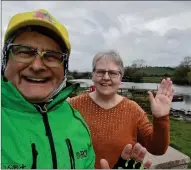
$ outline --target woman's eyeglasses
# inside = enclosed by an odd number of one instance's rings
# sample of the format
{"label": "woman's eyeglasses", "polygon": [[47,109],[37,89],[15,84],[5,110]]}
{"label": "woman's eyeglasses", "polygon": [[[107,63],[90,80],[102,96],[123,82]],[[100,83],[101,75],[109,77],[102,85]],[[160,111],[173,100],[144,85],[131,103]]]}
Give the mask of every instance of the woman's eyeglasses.
{"label": "woman's eyeglasses", "polygon": [[107,72],[110,78],[114,78],[118,77],[121,73],[120,71],[116,70],[108,70],[108,71],[101,69],[95,69],[94,71],[96,76],[99,77],[104,77]]}

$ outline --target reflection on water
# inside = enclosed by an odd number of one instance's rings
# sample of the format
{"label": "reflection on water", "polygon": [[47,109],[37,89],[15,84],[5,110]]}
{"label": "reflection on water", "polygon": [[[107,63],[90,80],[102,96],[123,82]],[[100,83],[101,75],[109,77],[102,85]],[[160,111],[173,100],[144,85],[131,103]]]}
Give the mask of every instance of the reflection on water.
{"label": "reflection on water", "polygon": [[173,102],[172,104],[172,108],[175,109],[180,110],[191,111],[191,95],[184,95],[184,101],[182,102]]}
{"label": "reflection on water", "polygon": [[191,103],[191,95],[184,95],[184,99],[185,103]]}
{"label": "reflection on water", "polygon": [[[184,101],[182,102],[174,102],[172,103],[172,107],[173,109],[182,110],[191,111],[191,86],[180,86],[174,85],[175,90],[175,94],[182,94],[184,97]],[[120,88],[130,88],[134,87],[136,89],[156,89],[158,88],[160,84],[156,83],[140,83],[126,82],[122,82],[120,86]],[[77,79],[79,80],[74,80],[72,81],[80,82],[82,88],[83,87],[88,87],[93,84],[92,80],[86,79]]]}

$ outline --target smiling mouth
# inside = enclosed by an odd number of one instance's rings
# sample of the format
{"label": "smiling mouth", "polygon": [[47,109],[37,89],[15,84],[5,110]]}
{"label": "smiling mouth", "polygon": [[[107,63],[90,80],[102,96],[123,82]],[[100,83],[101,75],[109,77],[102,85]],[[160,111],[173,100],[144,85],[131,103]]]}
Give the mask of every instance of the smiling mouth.
{"label": "smiling mouth", "polygon": [[110,84],[102,83],[101,82],[101,86],[106,87],[112,86]]}
{"label": "smiling mouth", "polygon": [[45,83],[50,79],[48,78],[35,78],[24,76],[24,78],[27,82],[34,83]]}

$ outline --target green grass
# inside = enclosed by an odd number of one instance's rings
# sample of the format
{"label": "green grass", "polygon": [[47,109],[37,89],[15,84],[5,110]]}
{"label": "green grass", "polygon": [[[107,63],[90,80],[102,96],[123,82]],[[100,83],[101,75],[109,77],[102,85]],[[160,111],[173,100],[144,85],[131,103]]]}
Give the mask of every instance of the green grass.
{"label": "green grass", "polygon": [[148,67],[144,68],[141,68],[139,71],[143,72],[149,75],[158,75],[158,76],[166,74],[171,75],[173,75],[174,71],[174,70],[168,68],[160,67]]}
{"label": "green grass", "polygon": [[[175,118],[171,118],[170,123],[170,146],[176,149],[185,154],[191,158],[191,124],[190,122],[186,122],[174,119]],[[188,166],[188,168],[191,168],[191,161]],[[152,119],[150,115],[148,115],[149,120],[151,120]]]}
{"label": "green grass", "polygon": [[146,83],[160,83],[161,82],[161,78],[164,78],[162,77],[143,77],[143,82]]}

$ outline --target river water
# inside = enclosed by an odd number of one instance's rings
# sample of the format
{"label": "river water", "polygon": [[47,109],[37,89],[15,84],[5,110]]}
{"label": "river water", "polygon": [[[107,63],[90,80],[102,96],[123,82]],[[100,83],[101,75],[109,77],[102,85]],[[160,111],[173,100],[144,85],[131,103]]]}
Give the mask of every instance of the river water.
{"label": "river water", "polygon": [[[184,97],[184,101],[182,102],[174,102],[172,103],[172,107],[173,109],[184,110],[187,112],[187,111],[191,111],[191,86],[180,86],[174,85],[175,90],[175,94],[182,94]],[[140,83],[126,82],[122,82],[120,86],[120,88],[130,88],[135,87],[135,89],[152,89],[156,90],[159,86],[161,84],[155,83]],[[79,82],[81,87],[88,87],[93,84],[92,80],[88,79],[76,79],[71,81],[78,82]]]}

